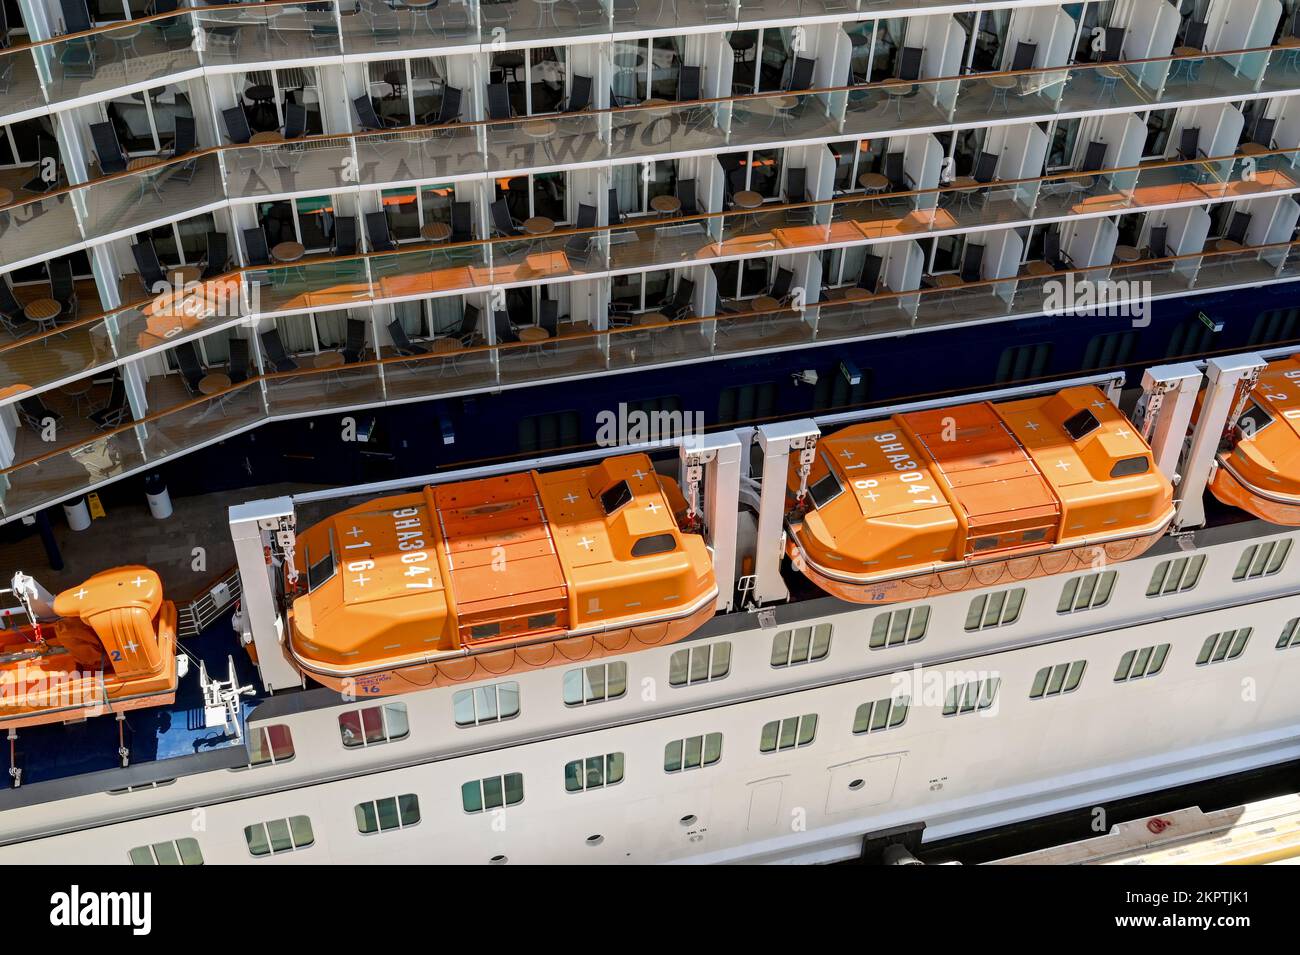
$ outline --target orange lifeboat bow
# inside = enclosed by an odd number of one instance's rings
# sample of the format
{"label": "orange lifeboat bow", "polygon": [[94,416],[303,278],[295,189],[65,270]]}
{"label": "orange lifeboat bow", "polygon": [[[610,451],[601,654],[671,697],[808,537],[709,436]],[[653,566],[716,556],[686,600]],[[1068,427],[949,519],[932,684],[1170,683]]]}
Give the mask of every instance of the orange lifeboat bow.
{"label": "orange lifeboat bow", "polygon": [[78,587],[62,591],[53,601],[54,621],[0,633],[0,726],[12,728],[80,719],[87,716],[164,705],[174,702],[177,683],[175,606],[163,599],[161,582],[156,572],[141,566],[125,566],[95,574]]}
{"label": "orange lifeboat bow", "polygon": [[1300,355],[1269,363],[1261,374],[1232,430],[1230,447],[1219,455],[1209,485],[1211,491],[1218,500],[1263,520],[1286,526],[1300,526]]}
{"label": "orange lifeboat bow", "polygon": [[1171,483],[1155,469],[1150,448],[1098,388],[1083,385],[1048,396],[995,404],[988,402],[896,415],[884,421],[851,426],[820,440],[802,507],[796,507],[797,461],[791,466],[787,550],[795,568],[833,595],[857,603],[889,603],[1087,568],[1138,557],[1166,531],[1174,512]]}
{"label": "orange lifeboat bow", "polygon": [[656,474],[646,455],[627,455],[594,466],[547,473],[529,472],[444,485],[370,502],[341,512],[299,534],[295,556],[306,592],[295,598],[290,613],[292,654],[301,669],[321,683],[342,691],[381,694],[496,677],[523,669],[564,664],[681,640],[713,615],[718,590],[710,557],[701,535],[680,531],[676,515],[686,508],[677,484]]}

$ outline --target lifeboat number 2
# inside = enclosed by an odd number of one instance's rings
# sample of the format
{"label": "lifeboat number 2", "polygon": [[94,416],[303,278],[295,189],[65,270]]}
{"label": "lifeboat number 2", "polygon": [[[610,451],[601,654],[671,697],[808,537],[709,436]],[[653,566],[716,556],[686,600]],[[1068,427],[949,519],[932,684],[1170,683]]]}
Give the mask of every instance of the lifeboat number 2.
{"label": "lifeboat number 2", "polygon": [[[925,483],[926,474],[918,469],[916,462],[894,433],[884,432],[873,436],[882,454],[906,488],[911,503],[918,506],[935,505],[940,503],[933,487]],[[881,485],[878,479],[864,478],[851,481],[856,490],[873,502],[876,498],[875,489]]]}

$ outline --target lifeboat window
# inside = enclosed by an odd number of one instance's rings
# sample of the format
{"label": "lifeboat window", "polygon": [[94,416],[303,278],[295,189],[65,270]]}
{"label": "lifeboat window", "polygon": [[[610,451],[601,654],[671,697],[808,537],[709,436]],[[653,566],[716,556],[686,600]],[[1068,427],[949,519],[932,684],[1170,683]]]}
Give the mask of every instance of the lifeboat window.
{"label": "lifeboat window", "polygon": [[626,481],[620,481],[601,494],[600,499],[603,510],[606,515],[611,515],[624,505],[631,501],[633,496],[630,488]]}
{"label": "lifeboat window", "polygon": [[332,548],[315,563],[310,563],[310,554],[307,555],[308,563],[308,569],[307,580],[309,593],[313,591],[333,577],[335,572],[334,555]]}
{"label": "lifeboat window", "polygon": [[944,716],[960,715],[987,709],[993,704],[1000,684],[1000,678],[991,677],[956,684],[948,691],[943,711]]}
{"label": "lifeboat window", "polygon": [[342,744],[346,748],[356,748],[377,745],[406,738],[409,734],[409,720],[405,703],[388,703],[348,711],[339,715],[338,720]]}
{"label": "lifeboat window", "polygon": [[197,840],[190,838],[180,839],[143,846],[129,850],[129,857],[132,865],[203,865],[204,861]]}
{"label": "lifeboat window", "polygon": [[1233,580],[1238,581],[1255,579],[1276,574],[1283,568],[1292,545],[1290,538],[1248,546],[1243,552],[1234,571]]}
{"label": "lifeboat window", "polygon": [[760,753],[770,753],[810,745],[815,737],[818,718],[816,714],[806,714],[802,716],[768,722],[763,727],[760,736]]}
{"label": "lifeboat window", "polygon": [[842,494],[844,488],[835,473],[832,469],[823,477],[810,486],[809,493],[814,505],[819,509],[825,506]]}
{"label": "lifeboat window", "polygon": [[1095,415],[1088,409],[1083,409],[1066,419],[1063,424],[1063,428],[1072,441],[1077,441],[1096,430],[1099,426],[1099,422]]}
{"label": "lifeboat window", "polygon": [[294,747],[289,727],[281,724],[255,728],[248,736],[249,765],[254,766],[285,762],[294,756]]}
{"label": "lifeboat window", "polygon": [[774,638],[770,662],[772,667],[782,667],[803,664],[823,659],[827,656],[832,633],[831,624],[820,624],[812,627],[803,627],[778,632]]}
{"label": "lifeboat window", "polygon": [[997,549],[1000,545],[1001,538],[997,535],[993,535],[972,539],[970,543],[973,552],[978,552]]}
{"label": "lifeboat window", "polygon": [[555,628],[557,621],[557,615],[553,612],[535,615],[532,615],[527,618],[527,625],[529,630],[541,630]]}
{"label": "lifeboat window", "polygon": [[500,623],[493,623],[473,625],[470,629],[470,635],[472,639],[483,639],[495,637],[499,635],[501,630]]}
{"label": "lifeboat window", "polygon": [[1166,643],[1125,652],[1121,658],[1114,676],[1114,682],[1126,682],[1156,675],[1161,671],[1166,660],[1171,645]]}
{"label": "lifeboat window", "polygon": [[670,657],[669,672],[670,686],[678,687],[723,679],[728,675],[732,648],[730,641],[719,641],[707,646],[685,649],[674,652]]}
{"label": "lifeboat window", "polygon": [[520,700],[519,685],[515,680],[457,691],[453,696],[453,712],[456,725],[462,727],[474,726],[511,719],[520,714]]}
{"label": "lifeboat window", "polygon": [[1196,660],[1196,665],[1201,666],[1236,659],[1244,651],[1254,629],[1247,627],[1213,634],[1206,638]]}
{"label": "lifeboat window", "polygon": [[469,781],[461,786],[463,810],[468,813],[476,813],[519,804],[524,798],[524,787],[522,773],[509,773],[504,775]]}
{"label": "lifeboat window", "polygon": [[314,834],[308,816],[300,815],[282,819],[273,820],[245,827],[244,834],[250,853],[256,857],[286,852],[309,847],[314,843]]}
{"label": "lifeboat window", "polygon": [[1057,608],[1057,614],[1067,614],[1105,606],[1110,600],[1118,573],[1114,571],[1105,571],[1072,578],[1065,582]]}
{"label": "lifeboat window", "polygon": [[674,740],[666,745],[664,753],[664,771],[670,773],[710,766],[717,763],[720,759],[723,739],[721,733],[711,733],[679,740]]}
{"label": "lifeboat window", "polygon": [[1236,425],[1243,436],[1250,437],[1259,432],[1273,422],[1274,418],[1256,403],[1252,401],[1238,419]]}
{"label": "lifeboat window", "polygon": [[901,695],[862,704],[856,710],[852,732],[856,735],[872,732],[876,732],[902,725],[906,718],[910,704],[910,697]]}
{"label": "lifeboat window", "polygon": [[624,779],[624,754],[620,752],[595,756],[568,762],[564,768],[565,787],[567,792],[573,793],[615,785]]}
{"label": "lifeboat window", "polygon": [[869,649],[878,649],[897,646],[918,641],[924,637],[927,631],[930,611],[927,605],[879,614],[874,620],[869,642]]}
{"label": "lifeboat window", "polygon": [[1188,557],[1181,557],[1160,562],[1155,569],[1146,591],[1146,596],[1151,597],[1161,596],[1189,591],[1197,586],[1205,561],[1205,555],[1196,555]]}
{"label": "lifeboat window", "polygon": [[1024,587],[976,596],[969,606],[964,628],[968,633],[1013,624],[1018,620],[1023,606],[1025,591]]}
{"label": "lifeboat window", "polygon": [[673,551],[676,547],[676,541],[672,533],[663,533],[640,538],[632,545],[631,556],[635,558],[655,555]]}
{"label": "lifeboat window", "polygon": [[1045,541],[1049,531],[1045,528],[1038,528],[1025,531],[1021,536],[1022,543],[1033,543]]}
{"label": "lifeboat window", "polygon": [[414,794],[405,794],[395,797],[387,797],[357,804],[354,809],[358,831],[363,834],[370,834],[415,826],[420,820],[418,797]]}
{"label": "lifeboat window", "polygon": [[563,680],[563,701],[566,706],[579,706],[622,698],[627,692],[627,664],[622,662],[600,664],[566,671]]}
{"label": "lifeboat window", "polygon": [[1031,687],[1030,699],[1040,699],[1072,692],[1079,686],[1087,661],[1079,660],[1071,663],[1045,667],[1037,671],[1035,678]]}
{"label": "lifeboat window", "polygon": [[1293,647],[1300,646],[1300,618],[1293,618],[1285,624],[1275,645],[1275,649],[1283,649]]}
{"label": "lifeboat window", "polygon": [[1147,473],[1150,468],[1150,463],[1146,455],[1121,459],[1114,464],[1109,475],[1112,478],[1118,478],[1132,476]]}

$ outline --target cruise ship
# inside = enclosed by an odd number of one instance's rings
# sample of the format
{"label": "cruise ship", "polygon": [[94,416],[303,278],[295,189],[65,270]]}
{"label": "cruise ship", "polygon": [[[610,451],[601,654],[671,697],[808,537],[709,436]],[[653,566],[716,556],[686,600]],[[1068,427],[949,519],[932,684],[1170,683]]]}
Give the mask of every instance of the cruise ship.
{"label": "cruise ship", "polygon": [[[255,3],[4,0],[0,30],[0,558],[0,708],[11,784],[0,795],[0,861],[127,864],[821,862],[857,859],[1300,757],[1288,671],[1300,663],[1300,596],[1292,553],[1300,521],[1300,256],[1292,261],[1300,203],[1300,13],[1292,0],[1001,0],[331,0]],[[200,502],[217,492],[238,497],[210,549],[234,555],[195,594],[176,590],[127,516],[147,499],[164,532],[186,540]],[[54,568],[82,535],[109,535],[113,559],[68,585],[42,586],[38,535]]]}

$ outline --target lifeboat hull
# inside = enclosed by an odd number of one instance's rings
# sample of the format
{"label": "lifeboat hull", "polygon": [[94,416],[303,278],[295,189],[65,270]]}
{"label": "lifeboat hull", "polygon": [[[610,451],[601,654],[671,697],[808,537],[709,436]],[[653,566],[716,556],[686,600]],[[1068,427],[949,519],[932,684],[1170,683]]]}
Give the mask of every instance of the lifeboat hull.
{"label": "lifeboat hull", "polygon": [[99,671],[79,671],[69,666],[70,660],[64,655],[36,659],[0,669],[0,729],[11,729],[81,720],[90,717],[168,705],[174,702],[177,685],[175,650],[176,612],[174,604],[164,601],[158,616],[158,642],[164,664],[162,671],[148,677],[124,680]]}
{"label": "lifeboat hull", "polygon": [[1141,556],[1165,534],[1166,526],[1144,535],[1098,544],[1056,549],[1038,554],[1023,554],[950,569],[882,580],[851,581],[831,576],[805,561],[793,540],[787,542],[787,551],[795,568],[826,592],[848,602],[860,604],[886,604],[925,599],[968,590],[1005,586],[1035,578],[1095,569]]}
{"label": "lifeboat hull", "polygon": [[1212,495],[1222,503],[1242,510],[1264,521],[1285,526],[1300,526],[1300,502],[1289,503],[1248,484],[1221,464],[1215,470],[1209,484]]}
{"label": "lifeboat hull", "polygon": [[433,662],[400,666],[353,675],[323,672],[302,656],[295,654],[299,666],[316,682],[344,694],[371,697],[499,679],[510,674],[549,667],[596,661],[604,657],[664,646],[683,640],[714,616],[716,600],[708,600],[689,615],[666,621],[633,625],[592,634],[562,637],[546,641],[502,647]]}

